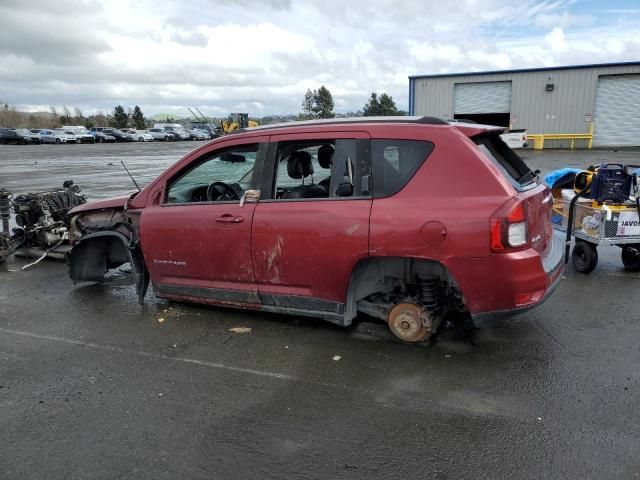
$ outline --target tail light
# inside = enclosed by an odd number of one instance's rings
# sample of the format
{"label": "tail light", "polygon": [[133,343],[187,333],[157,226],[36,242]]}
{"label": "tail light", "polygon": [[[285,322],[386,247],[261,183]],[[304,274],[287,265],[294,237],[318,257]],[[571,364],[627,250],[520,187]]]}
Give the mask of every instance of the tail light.
{"label": "tail light", "polygon": [[491,251],[496,252],[505,252],[522,250],[528,247],[530,243],[529,234],[529,227],[525,209],[525,203],[517,198],[508,202],[496,212],[490,220],[490,241]]}

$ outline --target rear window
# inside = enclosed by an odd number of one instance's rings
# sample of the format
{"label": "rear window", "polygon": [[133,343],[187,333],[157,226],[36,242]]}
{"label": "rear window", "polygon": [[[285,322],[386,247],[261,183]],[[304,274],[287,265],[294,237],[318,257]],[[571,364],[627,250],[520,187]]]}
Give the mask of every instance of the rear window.
{"label": "rear window", "polygon": [[479,146],[479,149],[492,161],[498,166],[505,176],[512,184],[516,189],[520,189],[524,186],[531,183],[535,180],[535,176],[531,170],[521,158],[497,135],[490,135],[488,136],[482,136],[474,138],[475,143]]}
{"label": "rear window", "polygon": [[373,195],[377,198],[393,195],[400,191],[409,181],[431,153],[434,147],[432,142],[411,140],[388,139],[383,140],[371,140],[373,187]]}

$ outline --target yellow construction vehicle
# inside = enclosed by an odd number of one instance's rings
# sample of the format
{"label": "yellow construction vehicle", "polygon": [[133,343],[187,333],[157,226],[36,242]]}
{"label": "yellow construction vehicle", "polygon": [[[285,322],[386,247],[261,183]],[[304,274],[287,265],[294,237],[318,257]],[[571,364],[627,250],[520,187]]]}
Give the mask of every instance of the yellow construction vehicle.
{"label": "yellow construction vehicle", "polygon": [[250,120],[248,113],[231,113],[228,120],[220,120],[220,133],[225,134],[242,129],[258,127],[259,123],[253,120]]}

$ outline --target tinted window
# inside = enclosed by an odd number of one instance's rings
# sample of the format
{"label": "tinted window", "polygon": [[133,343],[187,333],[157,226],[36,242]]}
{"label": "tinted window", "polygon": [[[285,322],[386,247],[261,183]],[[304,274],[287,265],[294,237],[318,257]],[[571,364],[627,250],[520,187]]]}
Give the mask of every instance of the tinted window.
{"label": "tinted window", "polygon": [[373,165],[373,191],[375,197],[382,197],[396,194],[405,186],[433,150],[433,143],[425,141],[405,140],[372,140],[371,145]]}
{"label": "tinted window", "polygon": [[498,135],[490,135],[478,137],[474,139],[480,150],[484,155],[498,165],[507,179],[511,181],[512,185],[518,189],[522,186],[532,182],[535,178],[535,175],[519,156],[510,148],[506,144]]}

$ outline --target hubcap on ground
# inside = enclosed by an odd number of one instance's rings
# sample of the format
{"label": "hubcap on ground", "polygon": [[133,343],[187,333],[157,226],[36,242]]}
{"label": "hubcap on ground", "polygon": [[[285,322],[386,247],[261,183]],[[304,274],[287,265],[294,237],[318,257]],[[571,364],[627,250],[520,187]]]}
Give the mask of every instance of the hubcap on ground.
{"label": "hubcap on ground", "polygon": [[423,340],[429,334],[429,328],[423,324],[422,317],[422,311],[420,307],[411,303],[400,303],[392,308],[388,316],[388,323],[391,330],[400,340],[411,343]]}

